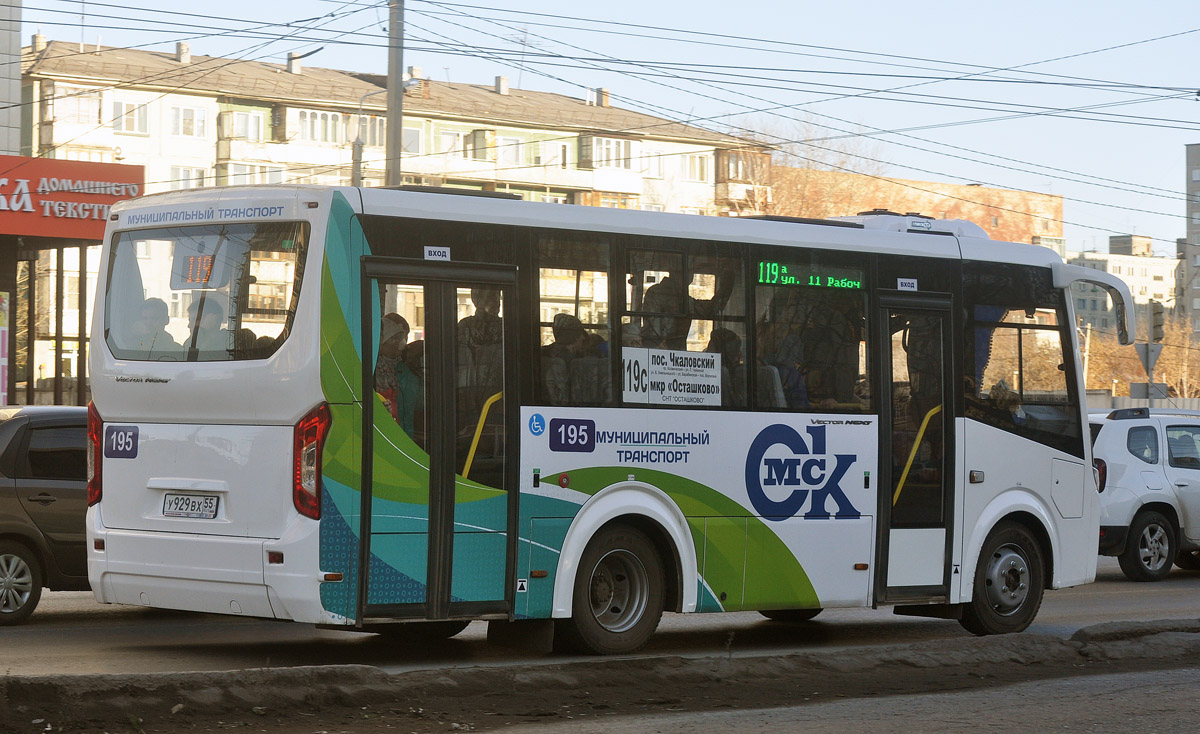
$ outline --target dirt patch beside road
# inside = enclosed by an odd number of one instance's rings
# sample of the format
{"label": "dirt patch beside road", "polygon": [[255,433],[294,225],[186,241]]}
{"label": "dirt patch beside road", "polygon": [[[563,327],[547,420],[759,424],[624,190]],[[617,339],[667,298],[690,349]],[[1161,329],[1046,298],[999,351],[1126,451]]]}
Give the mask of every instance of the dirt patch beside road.
{"label": "dirt patch beside road", "polygon": [[1200,620],[1183,620],[1136,624],[1106,624],[1081,630],[1068,640],[1033,634],[946,640],[894,647],[750,657],[602,659],[584,663],[553,663],[420,671],[391,675],[371,666],[330,666],[183,674],[6,677],[0,681],[0,732],[70,731],[143,732],[207,731],[242,728],[285,734],[296,732],[482,731],[517,723],[563,721],[663,711],[696,711],[793,705],[844,698],[962,690],[1057,677],[1200,666]]}

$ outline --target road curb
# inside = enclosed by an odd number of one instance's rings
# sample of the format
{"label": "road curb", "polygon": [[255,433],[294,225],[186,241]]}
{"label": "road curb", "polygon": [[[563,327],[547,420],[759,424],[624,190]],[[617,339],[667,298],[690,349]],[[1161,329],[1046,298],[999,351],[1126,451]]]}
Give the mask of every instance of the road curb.
{"label": "road curb", "polygon": [[508,665],[386,673],[374,666],[352,665],[265,668],[220,672],[30,676],[6,676],[0,680],[0,722],[22,725],[19,731],[29,731],[28,723],[40,719],[58,728],[62,722],[169,721],[200,715],[289,716],[301,711],[323,711],[385,705],[415,710],[438,705],[460,711],[504,709],[500,695],[536,701],[542,692],[581,692],[596,699],[626,700],[652,688],[679,691],[686,695],[734,696],[768,690],[828,690],[839,696],[870,695],[946,689],[1101,672],[1104,665],[1117,663],[1174,668],[1200,664],[1200,620],[1162,620],[1149,622],[1103,624],[1081,629],[1068,639],[1036,634],[938,640],[904,645],[751,656],[678,657],[617,659],[602,658],[581,662]]}

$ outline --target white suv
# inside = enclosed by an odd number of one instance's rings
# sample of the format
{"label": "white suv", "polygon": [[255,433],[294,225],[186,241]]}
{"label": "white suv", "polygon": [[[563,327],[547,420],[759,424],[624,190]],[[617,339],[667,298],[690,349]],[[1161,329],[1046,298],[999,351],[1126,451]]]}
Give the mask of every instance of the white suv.
{"label": "white suv", "polygon": [[1129,408],[1090,416],[1093,451],[1101,477],[1101,518],[1099,554],[1117,556],[1123,572],[1132,581],[1157,581],[1167,577],[1173,563],[1186,570],[1200,570],[1200,411],[1165,409]]}

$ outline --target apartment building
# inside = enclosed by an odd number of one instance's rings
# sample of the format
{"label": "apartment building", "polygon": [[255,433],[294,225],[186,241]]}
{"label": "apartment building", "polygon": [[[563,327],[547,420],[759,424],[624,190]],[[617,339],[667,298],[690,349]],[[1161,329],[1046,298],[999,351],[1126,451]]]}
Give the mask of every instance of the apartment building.
{"label": "apartment building", "polygon": [[[175,54],[106,47],[88,49],[36,36],[25,54],[24,91],[28,102],[27,155],[145,165],[147,191],[229,184],[292,182],[347,185],[355,178],[355,142],[361,138],[361,179],[365,186],[385,183],[386,78],[379,75],[306,66],[293,57],[286,65],[194,55],[186,43],[177,43]],[[579,98],[512,88],[504,76],[487,85],[433,81],[412,67],[404,98],[402,173],[407,183],[509,191],[531,200],[714,215],[758,213],[769,198],[763,170],[771,165],[765,148],[751,141],[613,106],[609,90],[595,89]]]}
{"label": "apartment building", "polygon": [[1180,273],[1177,297],[1177,313],[1185,316],[1190,320],[1193,331],[1200,331],[1200,144],[1190,144],[1185,146],[1185,185],[1186,237],[1177,240],[1177,254],[1180,261]]}
{"label": "apartment building", "polygon": [[[1152,256],[1152,238],[1136,235],[1110,236],[1109,253],[1084,252],[1068,254],[1068,262],[1111,273],[1119,277],[1129,285],[1134,298],[1139,333],[1138,338],[1145,339],[1150,317],[1149,304],[1151,300],[1163,302],[1169,314],[1174,304],[1180,261],[1176,258]],[[1085,283],[1077,283],[1071,287],[1080,327],[1089,325],[1095,329],[1112,330],[1116,322],[1111,302],[1103,290]]]}

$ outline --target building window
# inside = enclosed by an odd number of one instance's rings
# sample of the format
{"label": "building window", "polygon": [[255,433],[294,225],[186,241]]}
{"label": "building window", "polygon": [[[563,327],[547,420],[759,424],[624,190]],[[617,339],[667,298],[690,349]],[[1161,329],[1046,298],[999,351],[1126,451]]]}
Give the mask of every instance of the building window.
{"label": "building window", "polygon": [[458,154],[465,158],[465,149],[462,144],[463,138],[463,133],[452,131],[444,131],[439,135],[440,144],[439,146],[440,152],[447,155]]}
{"label": "building window", "polygon": [[233,124],[233,137],[253,141],[263,141],[264,117],[262,113],[254,112],[236,111],[232,113]]}
{"label": "building window", "polygon": [[1196,182],[1200,182],[1200,169],[1192,169],[1191,173],[1191,177],[1192,181]]}
{"label": "building window", "polygon": [[642,204],[640,207],[641,210],[648,211],[662,212],[664,209],[663,205],[659,204]]}
{"label": "building window", "polygon": [[227,185],[262,184],[276,184],[283,183],[283,167],[243,164],[229,164]]}
{"label": "building window", "polygon": [[629,140],[606,138],[594,138],[594,167],[610,167],[628,169],[632,169],[633,147],[633,141]]}
{"label": "building window", "polygon": [[569,203],[567,195],[547,194],[541,194],[541,201],[549,203],[564,204]]}
{"label": "building window", "polygon": [[1077,310],[1081,311],[1086,310],[1086,299],[1079,298],[1081,299],[1077,299],[1076,304]]}
{"label": "building window", "polygon": [[522,139],[513,137],[500,137],[498,140],[498,155],[500,163],[512,165],[520,165],[522,162]]}
{"label": "building window", "polygon": [[206,170],[205,168],[170,166],[170,189],[177,190],[197,188],[204,186]]}
{"label": "building window", "polygon": [[113,107],[113,130],[121,133],[149,135],[147,106],[132,102],[115,101]]}
{"label": "building window", "polygon": [[403,152],[418,155],[422,153],[421,137],[421,129],[413,127],[403,127],[403,139],[402,144],[403,148]]}
{"label": "building window", "polygon": [[663,156],[658,153],[645,153],[642,158],[643,164],[643,175],[649,178],[661,179],[665,177],[664,175]]}
{"label": "building window", "polygon": [[201,108],[179,107],[171,107],[171,135],[203,138],[206,137],[206,110]]}
{"label": "building window", "polygon": [[99,92],[64,87],[58,89],[58,93],[53,99],[53,117],[56,123],[69,123],[97,125],[101,123],[101,97]]}
{"label": "building window", "polygon": [[623,209],[636,208],[636,196],[613,193],[601,193],[599,196],[599,206],[606,208],[618,208]]}
{"label": "building window", "polygon": [[997,227],[998,225],[998,217],[992,215],[991,220],[991,226],[993,227]]}
{"label": "building window", "polygon": [[310,142],[340,142],[342,138],[341,128],[343,123],[342,116],[337,113],[300,111],[299,115],[300,127],[300,136],[302,140]]}
{"label": "building window", "polygon": [[701,209],[694,207],[681,207],[680,212],[684,214],[699,215],[703,213]]}
{"label": "building window", "polygon": [[685,176],[687,180],[701,182],[707,182],[709,179],[709,156],[702,154],[689,154],[684,156]]}
{"label": "building window", "polygon": [[[365,146],[376,147],[382,147],[386,145],[386,133],[385,118],[364,115],[359,117],[359,128],[357,136]],[[347,130],[348,139],[351,133]],[[348,142],[355,142],[353,139]]]}

